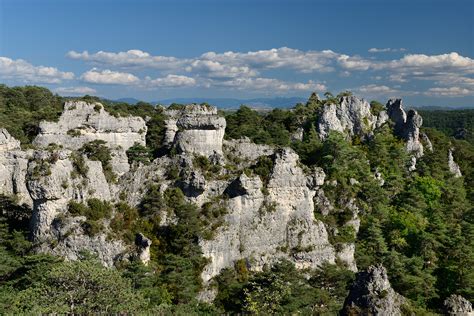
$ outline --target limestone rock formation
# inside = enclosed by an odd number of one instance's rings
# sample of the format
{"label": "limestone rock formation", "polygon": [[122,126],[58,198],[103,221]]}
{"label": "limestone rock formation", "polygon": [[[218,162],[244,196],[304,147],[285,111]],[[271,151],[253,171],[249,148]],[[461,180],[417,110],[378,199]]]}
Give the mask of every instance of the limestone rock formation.
{"label": "limestone rock formation", "polygon": [[386,117],[384,112],[378,117],[371,113],[371,107],[369,103],[354,96],[345,96],[341,98],[339,105],[333,103],[324,105],[320,116],[318,120],[318,131],[321,138],[325,140],[331,130],[347,134],[349,136],[365,136],[371,133],[375,127],[382,125],[385,121]]}
{"label": "limestone rock formation", "polygon": [[428,151],[433,152],[433,146],[431,142],[426,133],[421,133],[421,138],[424,144],[424,149],[425,147]]}
{"label": "limestone rock formation", "polygon": [[419,129],[421,126],[423,121],[421,116],[414,110],[410,110],[407,115],[403,108],[401,99],[390,99],[386,105],[389,118],[395,123],[394,132],[406,141],[406,148],[408,152],[413,154],[417,158],[423,156],[423,146],[420,140],[420,134]]}
{"label": "limestone rock formation", "polygon": [[28,165],[28,173],[26,178],[28,190],[33,200],[32,233],[34,240],[40,240],[50,236],[52,234],[51,225],[54,219],[57,215],[65,212],[67,207],[68,202],[72,199],[79,201],[83,201],[94,197],[106,201],[111,199],[110,190],[109,186],[104,176],[101,163],[97,161],[90,161],[84,158],[87,171],[86,175],[73,177],[74,167],[73,161],[70,158],[71,152],[67,150],[62,150],[53,152],[43,151],[36,151],[33,158]]}
{"label": "limestone rock formation", "polygon": [[448,152],[448,167],[450,172],[457,178],[462,176],[462,174],[459,166],[454,160],[453,154],[453,150],[451,148]]}
{"label": "limestone rock formation", "polygon": [[243,172],[239,178],[232,182],[226,190],[226,194],[229,198],[227,205],[229,211],[225,218],[226,224],[218,229],[215,237],[211,240],[201,240],[204,256],[210,259],[210,263],[205,267],[202,276],[204,282],[208,282],[211,278],[217,275],[223,268],[233,266],[235,261],[244,258],[250,258],[251,269],[258,270],[265,265],[283,258],[293,261],[298,268],[315,267],[324,262],[334,263],[335,257],[335,250],[328,240],[328,234],[323,223],[314,219],[313,211],[314,207],[313,198],[316,192],[307,187],[307,178],[298,164],[298,156],[292,150],[286,149],[277,152],[274,156],[274,166],[267,184],[257,176],[248,176]]}
{"label": "limestone rock formation", "polygon": [[136,237],[135,242],[138,252],[138,258],[144,265],[148,265],[149,261],[151,260],[150,257],[150,247],[152,243],[150,239],[145,237],[142,233],[138,233]]}
{"label": "limestone rock formation", "polygon": [[16,150],[20,149],[20,141],[16,140],[15,138],[11,136],[7,130],[3,128],[0,128],[0,152],[3,152],[12,150]]}
{"label": "limestone rock formation", "polygon": [[349,294],[344,303],[343,309],[341,312],[342,315],[380,315],[389,316],[402,315],[402,305],[406,303],[406,299],[402,296],[394,291],[391,286],[387,276],[386,270],[382,265],[371,266],[365,271],[357,273],[356,279],[351,288]]}
{"label": "limestone rock formation", "polygon": [[223,145],[223,149],[228,158],[238,158],[238,160],[242,160],[253,161],[257,160],[261,156],[268,156],[273,154],[274,150],[271,146],[265,145],[256,144],[252,142],[249,138],[245,137],[237,140],[224,140]]}
{"label": "limestone rock formation", "polygon": [[473,316],[474,314],[471,302],[459,295],[453,294],[447,298],[444,302],[444,308],[447,315],[452,316]]}
{"label": "limestone rock formation", "polygon": [[219,116],[216,107],[207,105],[190,104],[185,106],[181,109],[172,109],[165,112],[168,117],[166,123],[165,144],[173,144],[180,152],[191,153],[208,157],[214,154],[222,155],[222,145],[226,124],[225,118]]}
{"label": "limestone rock formation", "polygon": [[96,140],[104,140],[110,148],[120,147],[125,151],[136,143],[145,145],[145,139],[147,128],[144,120],[139,117],[115,117],[106,112],[101,103],[89,103],[82,101],[70,101],[65,103],[63,112],[58,121],[59,122],[41,122],[39,127],[40,131],[33,143],[39,146],[46,146],[53,143],[60,144],[65,148],[72,149],[78,149],[85,143]]}
{"label": "limestone rock formation", "polygon": [[2,128],[0,131],[0,194],[11,195],[15,195],[19,200],[20,205],[24,203],[31,207],[33,203],[26,186],[25,178],[27,172],[28,158],[32,152],[21,151],[20,146],[20,142],[10,135],[7,130]]}
{"label": "limestone rock formation", "polygon": [[[167,110],[165,145],[177,149],[177,154],[161,157],[146,165],[140,164],[130,168],[124,151],[135,143],[145,144],[146,125],[141,118],[116,118],[108,114],[100,105],[81,102],[68,102],[58,122],[41,122],[41,131],[34,143],[44,148],[21,152],[17,142],[4,132],[0,148],[10,148],[6,151],[0,149],[0,184],[0,193],[22,195],[29,198],[32,206],[32,236],[39,250],[63,256],[70,260],[76,260],[83,249],[95,252],[104,264],[110,266],[117,260],[134,256],[146,263],[149,259],[150,239],[139,235],[135,246],[107,238],[108,222],[104,221],[105,232],[89,237],[83,229],[84,216],[74,216],[67,211],[69,201],[85,202],[91,198],[114,202],[120,199],[134,206],[138,205],[151,184],[159,184],[161,192],[169,187],[178,186],[184,191],[187,200],[199,206],[217,198],[224,203],[228,211],[221,226],[216,229],[212,238],[199,240],[204,256],[210,259],[202,274],[205,285],[224,268],[232,267],[236,260],[247,258],[251,269],[256,270],[283,258],[294,262],[298,268],[316,267],[325,262],[334,263],[338,258],[355,272],[354,244],[346,243],[337,249],[330,243],[327,226],[314,218],[315,207],[327,216],[334,208],[324,194],[325,172],[320,168],[303,171],[298,160],[298,156],[292,149],[276,149],[270,146],[253,144],[249,139],[224,141],[225,119],[218,116],[216,108],[203,105],[189,105],[182,108]],[[100,162],[89,160],[76,151],[85,143],[97,139],[104,140],[111,149],[113,170],[121,176],[117,184],[107,182]],[[254,165],[261,155],[272,159],[272,171],[265,179],[241,171]],[[221,173],[210,176],[193,165],[197,155],[206,156],[211,164],[220,164]],[[357,134],[361,127],[349,116],[342,115],[340,119]],[[343,106],[358,112],[358,101],[346,98]],[[161,224],[167,225],[177,219],[163,214]],[[349,224],[358,229],[357,211]],[[177,170],[177,177],[168,176],[171,169]],[[45,147],[54,142],[63,147]],[[78,171],[79,159],[85,167]],[[371,117],[371,125],[375,126],[376,117]],[[231,169],[223,168],[224,164],[232,165]]]}

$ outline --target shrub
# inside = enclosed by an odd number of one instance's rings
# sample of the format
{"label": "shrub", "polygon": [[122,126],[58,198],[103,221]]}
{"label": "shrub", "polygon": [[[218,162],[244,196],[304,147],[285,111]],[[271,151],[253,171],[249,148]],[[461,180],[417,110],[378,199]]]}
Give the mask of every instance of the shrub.
{"label": "shrub", "polygon": [[52,171],[51,170],[51,166],[49,162],[45,160],[37,160],[32,172],[31,178],[35,180],[37,180],[41,178],[41,177],[45,177],[51,175]]}
{"label": "shrub", "polygon": [[86,221],[82,225],[85,232],[90,236],[94,236],[99,233],[103,231],[104,227],[101,221],[103,219],[110,219],[112,212],[112,207],[110,203],[105,201],[102,201],[96,198],[91,199],[87,200],[87,205],[74,201],[70,201],[68,205],[68,210],[72,215],[77,216],[86,216]]}
{"label": "shrub", "polygon": [[94,109],[95,112],[100,112],[102,108],[103,107],[99,104],[95,104]]}
{"label": "shrub", "polygon": [[274,166],[274,163],[271,157],[265,156],[260,156],[257,161],[256,163],[252,168],[253,172],[258,175],[259,175],[261,179],[265,184],[268,183],[272,171]]}
{"label": "shrub", "polygon": [[87,174],[89,169],[88,166],[87,166],[84,158],[83,155],[82,155],[78,153],[73,153],[72,155],[71,153],[71,158],[74,170],[78,175],[85,177]]}
{"label": "shrub", "polygon": [[126,151],[126,152],[128,159],[129,164],[131,164],[134,162],[138,162],[146,164],[149,164],[151,159],[152,159],[152,154],[150,149],[138,143],[136,143],[131,147]]}
{"label": "shrub", "polygon": [[90,160],[97,161],[101,162],[104,173],[106,180],[110,183],[114,183],[116,180],[116,174],[113,172],[111,162],[110,164],[112,158],[110,148],[106,147],[106,142],[102,140],[97,140],[90,142],[83,145],[79,152],[86,155]]}
{"label": "shrub", "polygon": [[203,156],[195,156],[193,160],[193,166],[203,171],[208,171],[210,168],[211,167],[211,163],[207,157]]}
{"label": "shrub", "polygon": [[81,136],[81,134],[80,130],[76,129],[71,129],[67,131],[67,135],[71,136],[72,137],[77,137]]}
{"label": "shrub", "polygon": [[370,104],[371,108],[370,109],[372,114],[376,116],[378,116],[380,113],[381,112],[385,110],[385,106],[379,102],[374,100],[375,101],[371,101]]}

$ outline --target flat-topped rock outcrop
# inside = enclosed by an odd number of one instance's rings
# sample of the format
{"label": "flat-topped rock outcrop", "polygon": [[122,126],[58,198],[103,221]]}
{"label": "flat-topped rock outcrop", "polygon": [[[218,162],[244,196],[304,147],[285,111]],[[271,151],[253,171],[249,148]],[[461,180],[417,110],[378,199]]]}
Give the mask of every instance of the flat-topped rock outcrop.
{"label": "flat-topped rock outcrop", "polygon": [[191,153],[204,156],[210,156],[214,154],[222,155],[222,145],[226,124],[225,118],[218,115],[216,106],[202,105],[192,104],[186,105],[179,109],[169,109],[165,112],[168,117],[166,124],[166,128],[164,144],[170,146],[174,146],[180,152],[187,153]]}
{"label": "flat-topped rock outcrop", "polygon": [[50,144],[61,144],[64,148],[73,149],[78,149],[86,143],[95,140],[102,140],[106,142],[109,147],[120,147],[125,151],[136,143],[145,145],[145,138],[147,130],[145,121],[140,117],[115,117],[108,113],[100,103],[89,103],[82,101],[70,101],[65,103],[64,110],[62,114],[57,122],[41,122],[39,127],[40,131],[34,141],[35,145],[44,147]]}

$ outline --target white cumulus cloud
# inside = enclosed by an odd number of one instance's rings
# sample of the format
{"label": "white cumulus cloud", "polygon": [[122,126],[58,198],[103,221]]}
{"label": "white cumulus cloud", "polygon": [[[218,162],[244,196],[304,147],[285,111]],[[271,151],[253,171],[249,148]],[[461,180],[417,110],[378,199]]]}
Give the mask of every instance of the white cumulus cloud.
{"label": "white cumulus cloud", "polygon": [[87,61],[95,64],[120,67],[128,68],[129,67],[147,67],[159,69],[174,69],[183,67],[187,64],[187,60],[174,57],[160,56],[153,56],[146,52],[136,49],[135,49],[124,52],[116,52],[118,53],[101,51],[91,54],[87,51],[80,52],[70,51],[65,55],[72,59]]}
{"label": "white cumulus cloud", "polygon": [[54,67],[39,66],[35,66],[24,60],[20,59],[15,60],[5,57],[0,57],[0,79],[12,79],[27,83],[59,83],[65,80],[69,80],[74,79],[74,74],[71,72],[63,72]]}
{"label": "white cumulus cloud", "polygon": [[474,90],[472,90],[465,88],[454,86],[456,87],[441,87],[431,88],[427,90],[424,94],[429,96],[444,97],[461,97],[465,96],[474,95]]}
{"label": "white cumulus cloud", "polygon": [[83,95],[88,94],[93,95],[91,94],[95,94],[98,92],[94,89],[89,87],[81,86],[75,86],[71,87],[60,87],[55,89],[55,92],[62,95]]}
{"label": "white cumulus cloud", "polygon": [[222,82],[215,82],[214,85],[219,86],[233,88],[239,90],[244,90],[266,92],[275,92],[282,93],[280,92],[303,91],[326,91],[327,87],[321,83],[317,83],[311,80],[305,83],[303,82],[287,82],[272,78],[238,78]]}
{"label": "white cumulus cloud", "polygon": [[145,86],[150,87],[188,87],[195,86],[197,81],[193,78],[182,75],[176,75],[170,74],[165,77],[161,78],[152,79],[148,76],[145,80]]}
{"label": "white cumulus cloud", "polygon": [[134,75],[130,73],[120,72],[108,70],[108,69],[100,71],[94,68],[82,74],[80,78],[84,81],[89,83],[102,84],[114,84],[121,85],[134,84],[139,83],[140,79]]}
{"label": "white cumulus cloud", "polygon": [[385,85],[368,84],[370,85],[365,85],[358,88],[357,91],[358,91],[363,94],[371,96],[382,95],[386,95],[393,94],[397,92],[397,90],[391,88]]}
{"label": "white cumulus cloud", "polygon": [[376,53],[393,52],[403,52],[407,50],[404,48],[371,48],[367,51],[370,53]]}

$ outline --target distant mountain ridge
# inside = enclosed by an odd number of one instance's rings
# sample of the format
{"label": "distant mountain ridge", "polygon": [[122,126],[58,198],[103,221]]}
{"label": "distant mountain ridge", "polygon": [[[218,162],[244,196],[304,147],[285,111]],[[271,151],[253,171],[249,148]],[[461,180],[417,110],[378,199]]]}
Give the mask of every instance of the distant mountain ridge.
{"label": "distant mountain ridge", "polygon": [[[304,97],[276,97],[274,98],[254,98],[248,99],[226,98],[173,98],[150,102],[153,104],[169,105],[173,103],[180,103],[184,104],[193,103],[203,103],[205,102],[220,108],[239,108],[242,104],[256,108],[290,108],[300,102],[305,103],[308,99]],[[121,102],[125,102],[130,104],[134,104],[140,101],[140,100],[133,98],[122,98],[113,101]]]}
{"label": "distant mountain ridge", "polygon": [[[272,98],[251,98],[247,99],[229,98],[172,98],[149,102],[153,104],[169,105],[173,103],[187,104],[192,103],[207,103],[221,108],[230,109],[236,109],[242,105],[246,105],[258,109],[285,108],[290,108],[294,106],[298,103],[306,103],[307,98],[303,97],[276,97]],[[474,109],[474,105],[452,107],[448,106],[431,106],[413,106],[413,109],[429,111],[452,110]],[[134,98],[119,98],[121,99],[111,100],[113,102],[123,102],[131,104],[135,104],[143,100],[141,100]]]}

